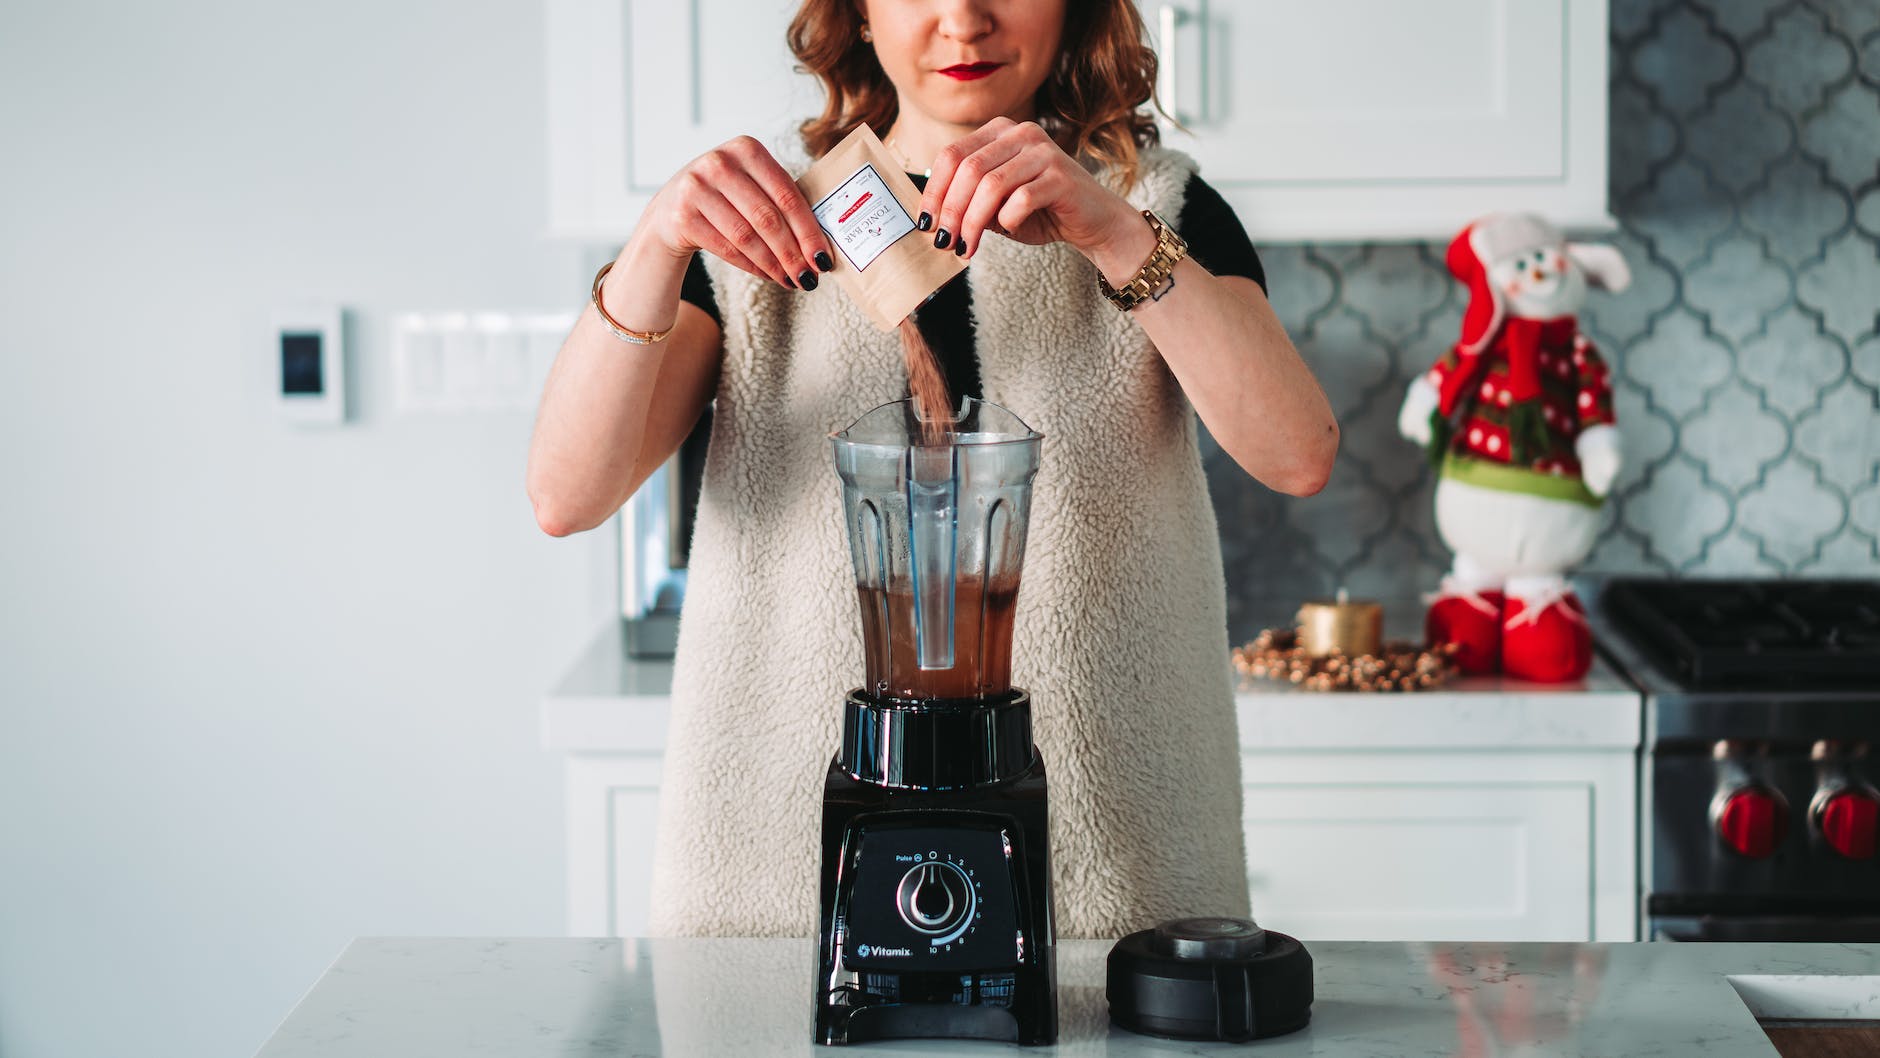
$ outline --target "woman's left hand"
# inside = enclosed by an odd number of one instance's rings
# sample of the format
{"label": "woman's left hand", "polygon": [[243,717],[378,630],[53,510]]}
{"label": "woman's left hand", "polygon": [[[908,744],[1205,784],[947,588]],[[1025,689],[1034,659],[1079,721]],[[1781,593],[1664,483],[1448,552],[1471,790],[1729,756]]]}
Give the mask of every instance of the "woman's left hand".
{"label": "woman's left hand", "polygon": [[1065,153],[1038,124],[999,117],[943,149],[936,157],[922,199],[922,211],[934,218],[936,241],[946,232],[948,248],[970,257],[988,229],[1023,243],[1037,245],[1063,240],[1094,260],[1115,235],[1140,225],[1138,212]]}

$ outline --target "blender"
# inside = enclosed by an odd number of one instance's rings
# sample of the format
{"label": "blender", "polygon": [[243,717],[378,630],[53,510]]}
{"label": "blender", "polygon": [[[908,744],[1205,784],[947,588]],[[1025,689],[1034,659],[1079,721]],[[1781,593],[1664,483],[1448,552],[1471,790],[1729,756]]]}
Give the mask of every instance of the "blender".
{"label": "blender", "polygon": [[824,791],[815,1040],[827,1045],[906,1037],[955,1037],[1050,1045],[1057,1035],[1055,952],[1044,762],[1031,741],[1030,695],[1010,685],[1012,626],[1041,435],[998,405],[967,397],[944,424],[923,420],[913,399],[881,405],[832,436],[863,627],[865,683],[845,697],[842,742],[829,767]]}

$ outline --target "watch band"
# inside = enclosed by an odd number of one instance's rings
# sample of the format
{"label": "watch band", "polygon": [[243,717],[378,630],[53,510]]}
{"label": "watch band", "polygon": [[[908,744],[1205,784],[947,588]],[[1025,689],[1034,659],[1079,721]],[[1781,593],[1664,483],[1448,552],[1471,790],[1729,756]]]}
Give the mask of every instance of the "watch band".
{"label": "watch band", "polygon": [[1140,212],[1157,234],[1157,244],[1135,277],[1119,289],[1111,287],[1099,271],[1098,279],[1101,292],[1122,311],[1128,312],[1145,301],[1159,299],[1172,284],[1171,274],[1175,266],[1187,253],[1187,243],[1153,211],[1144,209]]}

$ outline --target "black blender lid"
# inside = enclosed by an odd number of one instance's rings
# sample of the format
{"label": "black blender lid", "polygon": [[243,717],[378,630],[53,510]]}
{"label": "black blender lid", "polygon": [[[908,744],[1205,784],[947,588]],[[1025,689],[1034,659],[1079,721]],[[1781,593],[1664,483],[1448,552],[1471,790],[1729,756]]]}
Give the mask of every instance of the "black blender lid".
{"label": "black blender lid", "polygon": [[1313,994],[1311,957],[1302,944],[1290,936],[1262,929],[1250,920],[1226,917],[1200,917],[1172,920],[1125,937],[1112,948],[1107,961],[1107,994],[1112,1022],[1130,1031],[1159,1037],[1240,1042],[1292,1032],[1308,1024]]}

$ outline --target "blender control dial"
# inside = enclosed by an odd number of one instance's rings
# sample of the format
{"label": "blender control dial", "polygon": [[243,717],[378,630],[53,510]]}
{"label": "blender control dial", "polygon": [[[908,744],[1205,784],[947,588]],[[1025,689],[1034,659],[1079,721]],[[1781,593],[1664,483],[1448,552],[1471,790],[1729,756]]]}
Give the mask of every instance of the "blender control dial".
{"label": "blender control dial", "polygon": [[917,864],[906,872],[896,889],[896,908],[902,921],[936,945],[949,943],[960,936],[971,922],[977,909],[976,885],[959,864],[932,859]]}

